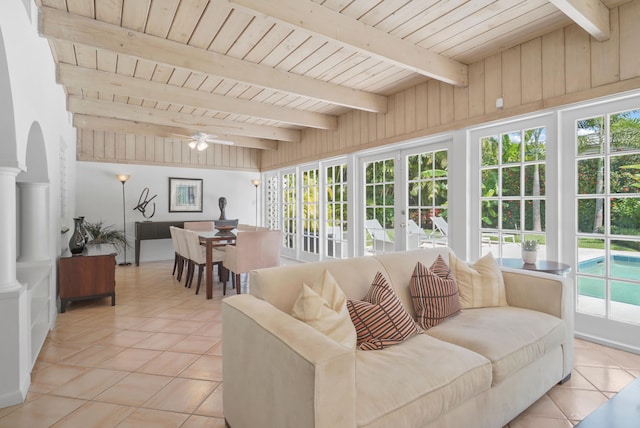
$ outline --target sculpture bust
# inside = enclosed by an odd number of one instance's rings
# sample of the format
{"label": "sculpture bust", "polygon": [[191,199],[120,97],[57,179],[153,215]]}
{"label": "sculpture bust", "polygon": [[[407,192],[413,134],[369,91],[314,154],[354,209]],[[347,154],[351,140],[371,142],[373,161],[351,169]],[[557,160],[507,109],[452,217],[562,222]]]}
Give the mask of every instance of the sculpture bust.
{"label": "sculpture bust", "polygon": [[227,202],[225,197],[219,197],[218,203],[219,205],[220,211],[220,215],[219,220],[226,220],[225,209]]}

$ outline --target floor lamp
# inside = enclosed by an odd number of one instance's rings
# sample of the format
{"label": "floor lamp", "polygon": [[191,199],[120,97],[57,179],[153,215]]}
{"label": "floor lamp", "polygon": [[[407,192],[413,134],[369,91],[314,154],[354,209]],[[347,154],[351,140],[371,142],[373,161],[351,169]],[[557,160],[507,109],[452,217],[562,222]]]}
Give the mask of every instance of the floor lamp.
{"label": "floor lamp", "polygon": [[[125,196],[125,184],[130,177],[130,175],[124,174],[119,174],[115,176],[122,184],[122,189],[123,211],[123,233],[126,240],[126,219]],[[127,245],[125,242],[124,249],[124,261],[121,263],[119,263],[119,266],[128,266],[132,263],[127,262],[126,249],[127,251]]]}
{"label": "floor lamp", "polygon": [[258,227],[258,186],[260,185],[261,181],[258,179],[254,179],[250,182],[255,186],[256,202],[256,214],[255,218],[256,230]]}

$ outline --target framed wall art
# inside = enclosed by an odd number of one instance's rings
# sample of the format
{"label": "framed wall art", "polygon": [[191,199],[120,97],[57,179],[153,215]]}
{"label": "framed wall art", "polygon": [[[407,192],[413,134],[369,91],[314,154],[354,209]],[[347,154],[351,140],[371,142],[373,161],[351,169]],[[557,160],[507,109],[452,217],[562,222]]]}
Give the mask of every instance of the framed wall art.
{"label": "framed wall art", "polygon": [[169,212],[203,212],[203,179],[178,178],[170,177],[169,180]]}

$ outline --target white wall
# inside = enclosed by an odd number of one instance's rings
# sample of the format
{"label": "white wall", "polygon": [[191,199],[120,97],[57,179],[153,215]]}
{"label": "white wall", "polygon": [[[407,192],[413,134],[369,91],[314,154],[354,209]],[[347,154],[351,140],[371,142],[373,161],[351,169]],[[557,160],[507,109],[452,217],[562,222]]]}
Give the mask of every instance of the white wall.
{"label": "white wall", "polygon": [[[55,68],[48,42],[38,35],[36,9],[33,1],[11,0],[0,0],[0,41],[3,45],[0,51],[0,85],[10,84],[10,89],[2,87],[0,101],[0,165],[1,169],[21,171],[17,177],[3,176],[6,185],[0,192],[0,209],[7,221],[0,230],[0,241],[18,247],[20,224],[27,217],[37,219],[39,228],[24,227],[25,231],[44,230],[48,236],[41,239],[42,245],[46,245],[48,259],[39,262],[36,270],[30,263],[16,263],[16,248],[0,249],[0,271],[7,273],[18,286],[17,292],[5,286],[0,292],[0,341],[3,345],[0,350],[0,408],[23,400],[29,386],[32,363],[39,350],[47,330],[54,325],[56,314],[56,260],[59,253],[60,225],[69,223],[61,209],[63,197],[72,199],[75,191],[71,182],[62,193],[61,158],[66,160],[65,176],[73,178],[75,159],[75,131],[71,125],[71,119],[65,108],[65,96],[62,89],[55,81]],[[26,205],[16,203],[16,181],[36,182],[44,185],[44,191],[30,204],[40,208],[37,216],[23,216],[21,211]],[[44,296],[44,304],[32,305],[35,295]],[[26,156],[31,143],[38,146],[32,146],[31,157]],[[42,272],[36,280],[29,273]],[[45,166],[46,172],[39,170]]]}
{"label": "white wall", "polygon": [[[125,184],[126,213],[126,231],[132,245],[127,251],[127,261],[134,262],[134,222],[145,220],[141,213],[132,209],[138,204],[141,193],[145,187],[149,187],[149,196],[158,195],[146,209],[152,211],[151,204],[155,202],[157,211],[151,221],[210,220],[219,218],[218,198],[222,196],[227,197],[226,215],[228,219],[239,219],[240,223],[255,224],[255,187],[251,184],[251,180],[259,177],[259,173],[221,170],[149,166],[144,165],[77,162],[76,167],[77,178],[76,187],[76,215],[85,217],[86,221],[93,222],[100,220],[106,225],[114,225],[121,229],[123,223],[122,186],[115,176],[117,174],[130,174],[132,178]],[[203,178],[203,213],[169,213],[168,206],[169,177],[188,178]],[[170,239],[142,241],[140,261],[165,260],[173,259],[173,250]],[[122,254],[117,258],[120,263],[124,258]]]}

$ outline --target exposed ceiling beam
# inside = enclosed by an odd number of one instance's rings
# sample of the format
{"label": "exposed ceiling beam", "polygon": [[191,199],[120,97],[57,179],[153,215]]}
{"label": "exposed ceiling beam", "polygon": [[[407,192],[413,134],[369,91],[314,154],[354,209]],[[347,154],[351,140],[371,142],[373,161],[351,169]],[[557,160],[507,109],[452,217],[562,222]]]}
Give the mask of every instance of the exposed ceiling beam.
{"label": "exposed ceiling beam", "polygon": [[239,6],[251,14],[259,14],[330,40],[348,48],[393,64],[399,67],[457,86],[468,86],[468,71],[466,65],[403,40],[371,26],[309,0],[228,0],[234,5]]}
{"label": "exposed ceiling beam", "polygon": [[[164,126],[119,119],[92,116],[81,114],[74,114],[73,121],[73,126],[80,129],[85,129],[118,132],[122,132],[130,134],[155,136],[175,140],[179,139],[174,135],[191,135],[198,131],[190,129]],[[277,142],[272,140],[266,140],[247,137],[219,135],[220,139],[224,139],[233,142],[235,146],[271,150],[277,150]]]}
{"label": "exposed ceiling beam", "polygon": [[289,124],[322,129],[336,129],[338,119],[334,116],[298,110],[219,95],[210,93],[132,77],[65,64],[57,64],[57,82],[68,87],[93,90],[107,94],[135,97],[147,100],[152,100],[222,112],[260,118]]}
{"label": "exposed ceiling beam", "polygon": [[242,60],[114,25],[47,7],[41,7],[39,18],[39,32],[44,37],[86,45],[148,60],[192,71],[221,77],[235,81],[314,99],[328,103],[366,111],[384,113],[387,108],[387,98],[382,96],[310,78]]}
{"label": "exposed ceiling beam", "polygon": [[90,99],[84,99],[71,95],[67,100],[67,110],[73,113],[85,114],[90,116],[107,117],[166,126],[168,125],[193,130],[193,129],[213,134],[237,135],[293,142],[300,142],[300,131],[276,127],[264,126],[227,121],[203,116],[194,116],[189,114],[143,107],[135,105]]}
{"label": "exposed ceiling beam", "polygon": [[610,16],[609,9],[599,0],[550,0],[555,6],[582,28],[594,37],[597,41],[604,41],[610,39]]}

